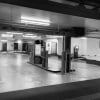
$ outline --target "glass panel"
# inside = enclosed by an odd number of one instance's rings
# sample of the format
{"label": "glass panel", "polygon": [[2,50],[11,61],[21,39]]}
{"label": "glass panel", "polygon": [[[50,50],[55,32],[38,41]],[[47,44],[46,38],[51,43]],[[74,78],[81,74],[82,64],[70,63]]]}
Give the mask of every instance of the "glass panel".
{"label": "glass panel", "polygon": [[48,51],[48,70],[55,71],[53,72],[57,72],[61,71],[61,67],[62,55],[62,49],[63,41],[61,36],[49,36],[51,37],[47,36],[49,37],[46,41],[46,48]]}

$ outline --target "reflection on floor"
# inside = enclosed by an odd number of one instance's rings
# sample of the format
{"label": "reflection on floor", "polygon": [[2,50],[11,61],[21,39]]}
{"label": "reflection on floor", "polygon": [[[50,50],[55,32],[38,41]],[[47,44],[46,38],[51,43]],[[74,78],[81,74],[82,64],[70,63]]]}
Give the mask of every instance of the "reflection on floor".
{"label": "reflection on floor", "polygon": [[[100,78],[100,66],[92,65],[84,63],[86,62],[78,61],[73,61],[71,65],[76,71],[74,72],[68,73],[64,75],[63,75],[59,73],[53,73],[49,72],[37,67],[32,65],[26,62],[30,60],[29,59],[28,55],[23,54],[5,53],[0,53],[0,92],[14,91],[17,90],[31,88],[37,87],[50,85],[57,84],[66,83],[70,82],[81,81],[91,79]],[[51,64],[53,61],[52,59],[52,61]]]}

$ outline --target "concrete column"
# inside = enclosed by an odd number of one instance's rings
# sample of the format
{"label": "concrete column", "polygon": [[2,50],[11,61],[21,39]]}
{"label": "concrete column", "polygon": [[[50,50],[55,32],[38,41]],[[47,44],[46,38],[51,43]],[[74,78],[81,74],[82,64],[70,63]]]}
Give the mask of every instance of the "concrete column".
{"label": "concrete column", "polygon": [[63,46],[62,59],[62,73],[66,73],[67,71],[67,73],[70,72],[71,62],[71,37],[69,36],[64,36],[63,39]]}
{"label": "concrete column", "polygon": [[71,62],[71,37],[69,37],[65,36],[65,48],[66,60],[65,59],[66,63],[66,72],[70,72]]}

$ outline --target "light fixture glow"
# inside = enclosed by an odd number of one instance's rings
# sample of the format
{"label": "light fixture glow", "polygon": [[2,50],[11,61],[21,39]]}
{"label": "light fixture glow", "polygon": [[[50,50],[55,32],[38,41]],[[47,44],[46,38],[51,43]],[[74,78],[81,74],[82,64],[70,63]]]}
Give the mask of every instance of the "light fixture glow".
{"label": "light fixture glow", "polygon": [[50,23],[50,20],[38,18],[33,17],[21,16],[21,19],[25,20],[23,19],[28,20],[34,21],[43,22]]}
{"label": "light fixture glow", "polygon": [[34,38],[38,36],[30,35],[23,35],[23,37],[28,38]]}
{"label": "light fixture glow", "polygon": [[47,38],[56,38],[54,39],[59,38],[63,38],[63,36],[51,35],[46,35]]}
{"label": "light fixture glow", "polygon": [[16,32],[5,32],[8,34],[18,34],[19,35],[24,33]]}
{"label": "light fixture glow", "polygon": [[28,36],[33,36],[33,34],[24,34]]}
{"label": "light fixture glow", "polygon": [[24,33],[16,33],[18,32],[12,34],[17,34],[20,35]]}
{"label": "light fixture glow", "polygon": [[1,42],[7,42],[7,40],[1,40]]}
{"label": "light fixture glow", "polygon": [[32,24],[36,25],[49,26],[50,24],[50,20],[46,20],[38,18],[29,17],[21,16],[21,23]]}
{"label": "light fixture glow", "polygon": [[17,43],[21,44],[23,42],[20,40],[18,40]]}
{"label": "light fixture glow", "polygon": [[13,35],[11,34],[1,34],[1,37],[13,37]]}
{"label": "light fixture glow", "polygon": [[81,37],[81,39],[88,39],[85,37]]}

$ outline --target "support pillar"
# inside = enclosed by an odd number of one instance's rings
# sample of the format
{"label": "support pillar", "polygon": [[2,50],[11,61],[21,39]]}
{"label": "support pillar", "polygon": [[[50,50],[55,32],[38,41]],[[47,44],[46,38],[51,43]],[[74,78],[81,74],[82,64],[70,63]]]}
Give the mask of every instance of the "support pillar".
{"label": "support pillar", "polygon": [[66,54],[65,60],[66,72],[70,72],[71,62],[71,50],[70,52],[71,46],[71,37],[69,36],[65,36],[64,42],[66,43],[64,43],[65,47],[65,56]]}
{"label": "support pillar", "polygon": [[67,73],[71,71],[74,71],[72,70],[71,69],[71,37],[69,36],[63,36],[63,46],[62,59],[62,73]]}

